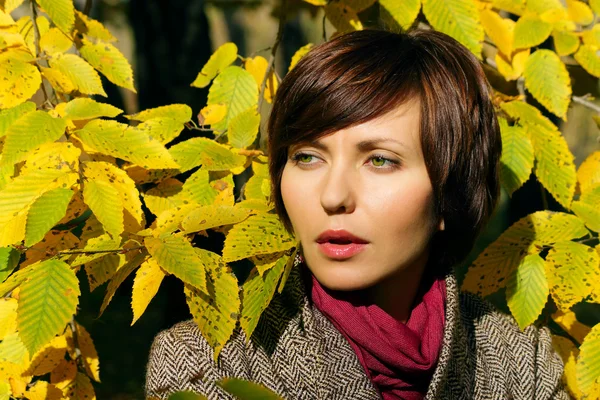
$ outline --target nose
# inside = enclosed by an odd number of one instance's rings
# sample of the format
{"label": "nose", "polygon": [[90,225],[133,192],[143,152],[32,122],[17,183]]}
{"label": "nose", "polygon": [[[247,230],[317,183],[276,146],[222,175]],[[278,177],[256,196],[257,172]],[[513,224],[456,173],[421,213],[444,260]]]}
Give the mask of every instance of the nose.
{"label": "nose", "polygon": [[348,171],[340,165],[329,168],[327,172],[326,176],[321,185],[321,195],[320,199],[323,209],[329,214],[350,213],[354,211],[355,205],[355,197],[356,181]]}

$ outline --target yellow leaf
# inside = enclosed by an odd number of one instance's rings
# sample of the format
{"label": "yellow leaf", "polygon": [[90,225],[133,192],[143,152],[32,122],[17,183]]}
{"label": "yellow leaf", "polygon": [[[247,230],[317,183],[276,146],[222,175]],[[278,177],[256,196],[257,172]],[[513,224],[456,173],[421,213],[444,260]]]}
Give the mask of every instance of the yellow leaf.
{"label": "yellow leaf", "polygon": [[[74,120],[83,120],[92,119],[100,117],[105,117],[114,118],[123,112],[123,111],[109,104],[97,102],[90,98],[84,97],[82,98],[76,98],[66,103],[61,103],[58,105],[64,105],[60,113],[63,118]],[[59,108],[57,105],[57,111]]]}
{"label": "yellow leaf", "polygon": [[62,390],[66,387],[73,381],[74,381],[77,373],[77,366],[74,360],[69,360],[63,359],[55,369],[51,372],[50,381],[51,383]]}
{"label": "yellow leaf", "polygon": [[357,12],[347,5],[340,2],[333,1],[324,6],[325,14],[330,22],[337,30],[340,33],[348,32],[363,29],[363,25],[357,15]]}
{"label": "yellow leaf", "polygon": [[210,205],[212,206],[198,206],[186,215],[182,222],[183,229],[187,232],[196,232],[220,226],[236,224],[244,220],[250,215],[251,211],[247,209],[241,209],[237,207],[227,206],[222,205],[218,206]]}
{"label": "yellow leaf", "polygon": [[63,398],[63,394],[61,390],[55,386],[44,381],[39,380],[24,395],[25,398],[29,400],[60,400]]}
{"label": "yellow leaf", "polygon": [[214,105],[209,105],[205,107],[201,110],[201,116],[205,119],[201,123],[201,125],[211,125],[219,122],[225,117],[227,110],[226,106],[222,104],[212,104]]}
{"label": "yellow leaf", "polygon": [[[255,57],[246,59],[245,65],[245,69],[252,74],[259,88],[261,87],[268,67],[268,62],[265,58],[260,56]],[[273,98],[278,86],[277,80],[274,76],[274,72],[275,71],[271,70],[268,78],[267,78],[264,95],[265,99],[270,103],[272,98]]]}
{"label": "yellow leaf", "polygon": [[552,24],[542,21],[539,17],[535,16],[523,15],[516,23],[514,29],[514,48],[516,49],[533,47],[538,45],[545,41],[548,38],[552,31]]}
{"label": "yellow leaf", "polygon": [[87,181],[84,186],[83,192],[85,201],[88,205],[94,214],[102,223],[105,230],[112,236],[113,240],[118,240],[124,230],[123,215],[123,204],[118,190],[108,182],[100,181]]}
{"label": "yellow leaf", "polygon": [[[554,25],[559,24],[559,26],[564,24],[567,22],[566,27],[570,21],[564,21],[568,16],[567,12],[563,7],[556,8],[550,9],[544,12],[539,15],[540,20],[547,23]],[[533,15],[537,15],[537,13],[533,13]]]}
{"label": "yellow leaf", "polygon": [[[33,54],[37,53],[35,42],[35,32],[31,16],[24,16],[17,21],[18,32],[22,34],[25,43],[29,50]],[[50,28],[50,24],[47,18],[41,16],[36,19],[37,25],[41,35],[45,34]]]}
{"label": "yellow leaf", "polygon": [[551,112],[565,120],[572,93],[571,86],[570,77],[564,64],[556,54],[549,50],[541,49],[534,52],[527,60],[524,72],[525,86],[539,102]]}
{"label": "yellow leaf", "polygon": [[16,106],[24,102],[28,99],[32,97],[39,88],[41,84],[41,76],[37,68],[30,64],[18,61],[8,59],[0,62],[0,74],[3,78],[0,82],[0,108],[4,109]]}
{"label": "yellow leaf", "polygon": [[587,25],[593,22],[594,18],[594,14],[588,5],[580,1],[576,0],[566,0],[567,10],[569,19],[580,25]]}
{"label": "yellow leaf", "polygon": [[63,53],[67,51],[72,47],[73,43],[69,37],[67,36],[57,28],[50,28],[46,33],[41,36],[40,41],[40,49],[50,55],[57,53]]}
{"label": "yellow leaf", "polygon": [[4,339],[6,335],[10,334],[15,332],[17,327],[16,319],[17,315],[16,313],[17,309],[17,300],[10,298],[4,298],[0,300],[0,340]]}
{"label": "yellow leaf", "polygon": [[297,63],[315,46],[311,43],[308,44],[303,46],[295,52],[291,60],[290,65],[288,69],[288,72],[292,70],[297,64]]}
{"label": "yellow leaf", "polygon": [[130,258],[126,264],[119,268],[110,281],[106,289],[106,293],[100,308],[100,316],[104,312],[119,287],[132,272],[142,264],[147,257],[147,253],[142,252],[138,250],[132,250],[127,253]]}
{"label": "yellow leaf", "polygon": [[15,22],[8,12],[5,12],[0,10],[0,27],[4,28],[15,24]]}
{"label": "yellow leaf", "polygon": [[600,231],[600,186],[596,186],[592,190],[582,193],[578,201],[574,201],[572,204],[572,209],[578,217],[580,217],[585,222],[589,229],[598,232]]}
{"label": "yellow leaf", "polygon": [[71,382],[64,388],[63,392],[66,397],[70,399],[75,399],[96,400],[96,397],[93,386],[88,377],[82,373],[77,372],[75,379]]}
{"label": "yellow leaf", "polygon": [[96,69],[102,73],[112,82],[117,85],[130,90],[136,93],[133,80],[133,71],[128,61],[118,49],[109,43],[98,42],[94,43],[84,38],[82,41],[83,45],[79,50],[82,56]]}
{"label": "yellow leaf", "polygon": [[600,47],[600,25],[596,24],[589,30],[582,31],[580,34],[583,40],[583,43],[589,45],[593,46]]}
{"label": "yellow leaf", "polygon": [[453,37],[465,46],[479,58],[481,58],[482,44],[484,37],[484,31],[479,18],[479,13],[475,4],[470,0],[423,0],[423,11],[427,19],[434,28]]}
{"label": "yellow leaf", "polygon": [[63,169],[75,172],[79,172],[79,158],[81,154],[81,150],[69,142],[53,142],[44,144],[29,153],[25,163],[21,169],[20,174],[23,175],[35,170],[44,169]]}
{"label": "yellow leaf", "polygon": [[87,330],[80,324],[76,323],[76,329],[77,343],[81,352],[81,355],[86,373],[97,382],[100,382],[99,373],[99,362],[98,355],[91,337]]}
{"label": "yellow leaf", "polygon": [[569,55],[573,53],[578,49],[580,42],[579,37],[574,33],[566,31],[560,31],[554,30],[552,34],[556,51],[559,56],[564,56]]}
{"label": "yellow leaf", "polygon": [[564,365],[564,371],[562,379],[570,393],[574,398],[578,399],[581,397],[581,393],[578,387],[576,375],[576,361],[579,354],[579,351],[572,341],[564,337],[553,335],[552,339],[552,343],[555,350],[562,358]]}
{"label": "yellow leaf", "polygon": [[511,62],[507,61],[506,59],[500,52],[496,53],[495,60],[498,67],[498,71],[504,76],[507,81],[516,80],[523,74],[527,60],[530,54],[530,49],[523,50],[515,51]]}
{"label": "yellow leaf", "polygon": [[161,213],[156,220],[156,227],[153,232],[153,235],[157,237],[167,233],[171,233],[177,230],[180,230],[181,223],[185,216],[198,207],[198,204],[190,203],[167,210]]}
{"label": "yellow leaf", "polygon": [[252,145],[254,142],[258,133],[260,124],[260,115],[256,112],[256,108],[253,106],[238,115],[230,122],[228,134],[227,135],[229,144],[236,148],[242,149]]}
{"label": "yellow leaf", "polygon": [[530,139],[526,129],[519,126],[509,126],[504,118],[499,118],[502,140],[502,145],[503,149],[501,158],[500,175],[501,183],[507,191],[510,196],[528,180],[532,171],[534,164],[534,150]]}
{"label": "yellow leaf", "polygon": [[539,15],[554,9],[559,9],[564,10],[561,0],[527,0],[527,9],[530,13]]}
{"label": "yellow leaf", "polygon": [[192,109],[188,106],[184,104],[173,104],[159,107],[145,110],[132,115],[126,115],[125,117],[129,119],[143,122],[157,118],[171,118],[183,124],[191,120],[192,114]]}
{"label": "yellow leaf", "polygon": [[512,13],[520,17],[525,11],[525,6],[526,0],[492,0],[492,4],[494,8],[507,11]]}
{"label": "yellow leaf", "polygon": [[480,13],[481,22],[486,34],[491,38],[493,42],[504,55],[510,57],[512,53],[513,38],[514,22],[511,20],[502,18],[498,13],[484,8]]}
{"label": "yellow leaf", "polygon": [[60,250],[71,250],[75,248],[79,245],[79,239],[69,231],[64,231],[52,230],[47,233],[42,241],[37,243],[26,252],[26,260],[20,263],[21,268],[49,258],[55,256]]}
{"label": "yellow leaf", "polygon": [[189,199],[185,195],[183,191],[183,182],[173,178],[169,178],[162,181],[155,187],[142,194],[145,204],[154,215],[158,216],[163,212],[172,208],[189,203]]}
{"label": "yellow leaf", "polygon": [[553,320],[580,344],[582,343],[586,335],[590,332],[591,328],[583,324],[578,321],[574,312],[570,310],[566,311],[557,310],[552,316]]}
{"label": "yellow leaf", "polygon": [[587,72],[596,77],[600,77],[600,57],[598,53],[599,49],[597,46],[594,46],[585,44],[582,45],[574,56],[575,59]]}
{"label": "yellow leaf", "polygon": [[591,247],[582,244],[569,241],[561,241],[554,244],[546,258],[546,274],[551,294],[559,309],[566,311],[574,305],[592,293],[593,288],[591,283],[596,282],[600,279],[600,257],[596,251]]}
{"label": "yellow leaf", "polygon": [[55,24],[64,32],[70,32],[75,20],[74,9],[74,5],[72,0],[36,0],[43,9],[50,17]]}
{"label": "yellow leaf", "polygon": [[328,0],[303,0],[306,2],[313,5],[318,6],[324,6],[327,4]]}
{"label": "yellow leaf", "polygon": [[99,39],[106,42],[114,42],[118,40],[112,35],[108,29],[103,26],[100,22],[91,18],[79,11],[75,9],[75,30],[84,35],[94,38]]}
{"label": "yellow leaf", "polygon": [[417,17],[421,8],[421,0],[395,1],[397,0],[379,0],[381,19],[390,25],[400,27],[404,29],[408,29],[413,24]]}
{"label": "yellow leaf", "polygon": [[99,75],[90,64],[78,56],[73,54],[69,54],[55,53],[49,60],[50,67],[60,72],[82,93],[91,95],[96,94],[107,96],[103,88]]}
{"label": "yellow leaf", "polygon": [[211,171],[223,171],[244,165],[247,157],[236,154],[228,147],[208,138],[193,138],[186,141],[178,143],[170,148],[169,151],[175,161],[180,167],[179,169],[183,172],[191,169],[201,164],[203,169]]}
{"label": "yellow leaf", "polygon": [[595,186],[600,184],[600,151],[596,151],[588,156],[581,164],[577,172],[577,178],[580,190],[583,194],[589,191]]}
{"label": "yellow leaf", "polygon": [[35,111],[36,107],[35,103],[31,102],[27,102],[18,106],[8,109],[0,111],[0,139],[4,136],[11,125],[21,117],[26,114]]}
{"label": "yellow leaf", "polygon": [[29,365],[27,373],[34,376],[44,375],[51,372],[53,370],[61,363],[67,350],[67,343],[65,335],[61,335],[56,337],[41,349],[37,353],[33,355],[31,362]]}
{"label": "yellow leaf", "polygon": [[144,312],[152,299],[156,294],[165,275],[165,274],[157,262],[153,258],[149,258],[137,271],[133,285],[132,300],[133,320],[131,324],[132,326]]}
{"label": "yellow leaf", "polygon": [[219,73],[234,62],[237,58],[237,46],[233,43],[225,43],[218,48],[211,56],[208,61],[203,67],[192,84],[191,86],[199,88],[203,88],[209,85],[211,80],[215,78]]}
{"label": "yellow leaf", "polygon": [[1,1],[0,2],[0,8],[2,8],[6,13],[10,13],[17,8],[22,4],[24,0],[3,0]]}
{"label": "yellow leaf", "polygon": [[71,93],[77,89],[75,85],[69,78],[66,74],[57,69],[42,67],[40,67],[42,72],[43,77],[47,80],[56,91],[63,93]]}
{"label": "yellow leaf", "polygon": [[376,0],[343,0],[345,4],[346,4],[351,7],[351,8],[357,12],[361,12],[372,6],[372,5],[376,3]]}
{"label": "yellow leaf", "polygon": [[600,0],[589,0],[589,4],[591,8],[595,14],[600,14]]}
{"label": "yellow leaf", "polygon": [[586,337],[579,349],[580,353],[577,359],[576,370],[576,374],[578,386],[582,393],[586,396],[593,388],[594,382],[597,381],[600,376],[600,371],[598,371],[598,365],[600,365],[600,324],[597,324],[592,328],[590,332]]}

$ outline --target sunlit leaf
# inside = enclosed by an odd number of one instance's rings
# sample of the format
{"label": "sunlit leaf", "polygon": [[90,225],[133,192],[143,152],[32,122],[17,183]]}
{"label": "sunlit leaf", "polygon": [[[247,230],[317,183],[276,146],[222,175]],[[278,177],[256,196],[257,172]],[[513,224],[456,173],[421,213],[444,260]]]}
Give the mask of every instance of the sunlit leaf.
{"label": "sunlit leaf", "polygon": [[62,110],[62,116],[67,119],[76,120],[84,120],[105,117],[114,118],[123,112],[122,110],[109,104],[98,102],[90,98],[82,97],[84,98],[77,98],[72,100],[67,103],[60,103],[65,104]]}
{"label": "sunlit leaf", "polygon": [[501,159],[500,178],[502,183],[510,196],[528,180],[533,168],[534,160],[534,150],[526,130],[518,126],[508,126],[505,119],[499,118],[501,130],[503,149]]}
{"label": "sunlit leaf", "polygon": [[36,67],[28,63],[15,60],[7,59],[0,61],[0,76],[2,76],[2,80],[0,80],[0,108],[3,109],[14,107],[24,102],[33,96],[40,86],[42,81],[40,73]]}
{"label": "sunlit leaf", "polygon": [[74,5],[72,0],[36,0],[43,9],[50,17],[55,24],[64,32],[70,32],[75,20],[74,10]]}
{"label": "sunlit leaf", "polygon": [[596,324],[592,329],[590,333],[588,334],[580,347],[580,352],[576,366],[576,371],[577,381],[579,388],[583,394],[587,394],[591,390],[594,383],[600,376],[600,324]]}
{"label": "sunlit leaf", "polygon": [[600,57],[598,53],[599,49],[595,46],[585,44],[580,46],[579,50],[575,53],[574,58],[587,72],[596,77],[600,77]]}
{"label": "sunlit leaf", "polygon": [[192,138],[172,146],[169,151],[176,163],[180,166],[179,169],[184,172],[201,165],[203,170],[212,171],[222,171],[241,166],[245,163],[247,157],[233,153],[228,147],[208,138]]}
{"label": "sunlit leaf", "polygon": [[49,191],[41,195],[31,206],[28,213],[25,235],[25,246],[29,247],[34,244],[40,241],[44,236],[54,225],[58,223],[66,213],[67,207],[73,195],[73,190],[58,188]]}
{"label": "sunlit leaf", "polygon": [[314,46],[312,43],[310,43],[304,46],[303,46],[296,51],[293,56],[291,60],[290,65],[288,69],[288,72],[292,70],[296,65]]}
{"label": "sunlit leaf", "polygon": [[542,21],[538,16],[523,15],[516,23],[514,29],[514,48],[517,49],[534,47],[544,42],[550,35],[552,31],[552,24]]}
{"label": "sunlit leaf", "polygon": [[100,78],[98,74],[91,65],[77,55],[57,53],[53,57],[49,59],[49,64],[52,69],[55,69],[61,73],[82,93],[91,95],[96,94],[107,96],[102,86]]}
{"label": "sunlit leaf", "polygon": [[544,307],[548,298],[549,292],[548,283],[546,279],[544,267],[544,261],[538,254],[533,254],[525,257],[508,280],[506,296],[508,305],[520,328],[523,330],[537,319]]}
{"label": "sunlit leaf", "polygon": [[157,118],[171,118],[183,124],[191,120],[192,114],[192,109],[188,105],[182,104],[173,104],[144,110],[136,114],[125,116],[126,118],[142,122]]}
{"label": "sunlit leaf", "polygon": [[82,41],[83,45],[79,50],[82,56],[96,69],[106,76],[107,79],[117,85],[136,92],[133,80],[133,71],[128,61],[125,57],[116,47],[109,43],[98,42],[94,43],[84,38]]}
{"label": "sunlit leaf", "polygon": [[256,111],[256,107],[252,107],[237,115],[230,123],[227,135],[229,140],[229,144],[236,148],[245,148],[252,145],[258,133],[260,122],[260,116]]}
{"label": "sunlit leaf", "polygon": [[203,67],[192,84],[191,86],[199,88],[203,88],[209,85],[211,81],[223,70],[234,62],[237,58],[237,46],[233,43],[229,42],[220,46],[211,56],[208,61]]}
{"label": "sunlit leaf", "polygon": [[133,320],[131,324],[132,326],[144,312],[152,299],[156,294],[165,275],[164,271],[160,267],[158,263],[153,258],[149,258],[146,262],[143,263],[137,271],[135,279],[133,284],[132,299],[131,303],[133,312]]}
{"label": "sunlit leaf", "polygon": [[[528,59],[525,68],[524,75],[526,87],[539,102],[550,111],[565,120],[572,93],[570,78],[566,68],[556,53],[545,49],[541,49],[534,52]],[[516,28],[515,30],[515,37],[517,37]]]}

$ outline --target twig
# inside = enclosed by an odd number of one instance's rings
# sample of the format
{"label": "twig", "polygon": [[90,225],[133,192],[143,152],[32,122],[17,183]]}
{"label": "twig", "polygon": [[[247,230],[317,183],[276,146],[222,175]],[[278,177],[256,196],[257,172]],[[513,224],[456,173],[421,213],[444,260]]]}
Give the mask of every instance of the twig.
{"label": "twig", "polygon": [[92,8],[93,2],[93,0],[86,0],[86,3],[83,10],[83,14],[88,15],[90,14]]}
{"label": "twig", "polygon": [[283,32],[285,23],[286,11],[285,13],[287,0],[281,0],[280,9],[280,13],[279,24],[276,39],[274,44],[271,49],[271,54],[267,68],[264,76],[261,85],[259,93],[259,100],[257,110],[260,114],[261,107],[264,99],[264,94],[268,78],[274,66],[275,59],[278,48],[283,36]]}
{"label": "twig", "polygon": [[213,129],[207,128],[202,128],[196,124],[192,121],[189,121],[184,124],[184,125],[187,129],[194,130],[196,130],[206,132],[213,132]]}
{"label": "twig", "polygon": [[65,251],[61,251],[57,252],[57,255],[72,254],[89,254],[112,253],[119,253],[123,254],[133,250],[143,249],[145,247],[143,246],[133,246],[135,247],[119,249],[103,250],[79,250]]}
{"label": "twig", "polygon": [[326,41],[327,41],[326,26],[326,14],[324,13],[322,21],[322,26],[323,40]]}
{"label": "twig", "polygon": [[[37,19],[38,15],[37,10],[35,3],[35,0],[30,0],[30,4],[32,13],[32,21],[34,29],[34,39],[36,51],[38,57],[41,53],[40,40],[41,36],[39,28],[37,24]],[[45,87],[45,85],[42,81],[42,85],[41,85],[45,100],[46,103],[50,103],[48,94]]]}
{"label": "twig", "polygon": [[597,113],[600,113],[600,105],[598,105],[588,100],[584,97],[578,96],[572,96],[572,101],[579,104],[591,109]]}

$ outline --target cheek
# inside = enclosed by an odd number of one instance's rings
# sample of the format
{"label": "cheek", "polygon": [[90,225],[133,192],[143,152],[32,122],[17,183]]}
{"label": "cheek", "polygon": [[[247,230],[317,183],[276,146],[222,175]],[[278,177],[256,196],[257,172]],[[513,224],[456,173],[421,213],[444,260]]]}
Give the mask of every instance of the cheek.
{"label": "cheek", "polygon": [[311,209],[305,206],[307,205],[307,194],[303,188],[302,184],[286,166],[283,171],[281,183],[281,194],[284,205],[295,231],[298,232],[299,215],[303,215]]}

